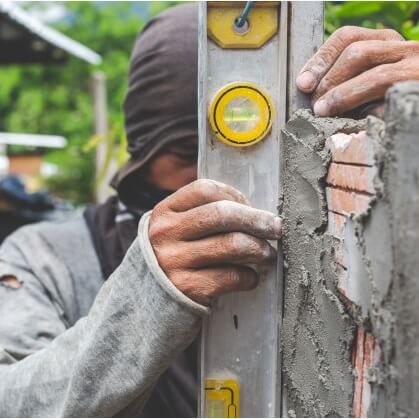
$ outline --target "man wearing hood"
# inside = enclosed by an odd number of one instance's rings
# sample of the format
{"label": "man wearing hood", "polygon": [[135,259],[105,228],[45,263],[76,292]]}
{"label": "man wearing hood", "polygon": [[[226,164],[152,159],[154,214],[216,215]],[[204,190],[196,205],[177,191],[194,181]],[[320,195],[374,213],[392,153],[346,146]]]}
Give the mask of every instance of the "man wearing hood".
{"label": "man wearing hood", "polygon": [[111,181],[118,194],[101,205],[87,208],[84,214],[60,223],[42,223],[21,229],[7,239],[0,251],[0,416],[165,416],[196,417],[197,376],[196,346],[194,342],[203,317],[209,313],[211,298],[231,291],[252,289],[257,285],[256,272],[245,265],[268,263],[275,259],[275,251],[266,239],[280,239],[281,220],[271,213],[251,208],[243,195],[229,186],[207,180],[196,181],[197,171],[197,7],[193,3],[169,9],[149,22],[137,40],[131,58],[129,86],[124,105],[127,139],[131,158]]}
{"label": "man wearing hood", "polygon": [[[43,223],[21,229],[6,240],[0,251],[0,416],[196,416],[196,338],[203,317],[209,313],[211,299],[228,292],[254,289],[258,274],[247,265],[272,263],[276,252],[267,240],[278,240],[281,234],[281,220],[272,213],[251,208],[243,195],[229,186],[208,180],[196,181],[197,149],[197,10],[194,4],[186,4],[166,11],[148,23],[136,42],[131,60],[129,87],[124,106],[130,160],[111,181],[118,194],[102,205],[90,207],[81,215],[62,223]],[[367,102],[361,93],[341,95],[348,83],[388,61],[388,54],[367,65],[353,57],[351,67],[347,69],[339,59],[352,44],[374,42],[374,48],[394,48],[403,60],[413,54],[400,55],[400,36],[392,31],[374,31],[350,28],[333,35],[306,66],[297,81],[299,88],[317,99],[317,113],[324,115],[344,112]],[[389,82],[387,78],[375,92],[372,99],[381,99]],[[335,66],[342,69],[344,75],[336,76]]]}

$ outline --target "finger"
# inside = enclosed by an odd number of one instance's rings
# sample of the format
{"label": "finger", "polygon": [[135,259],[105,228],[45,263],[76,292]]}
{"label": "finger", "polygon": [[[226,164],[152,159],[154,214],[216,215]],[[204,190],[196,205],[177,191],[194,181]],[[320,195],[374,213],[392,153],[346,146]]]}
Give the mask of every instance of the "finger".
{"label": "finger", "polygon": [[414,44],[404,41],[361,41],[352,43],[345,49],[325,76],[323,77],[314,93],[313,98],[314,102],[328,91],[348,80],[375,66],[388,63],[394,63],[400,60],[413,50],[419,52],[419,43],[414,42]]}
{"label": "finger", "polygon": [[363,40],[403,40],[403,37],[395,31],[390,29],[383,29],[377,30],[350,26],[346,26],[335,31],[325,43],[309,61],[304,66],[296,80],[297,87],[302,91],[308,93],[314,91],[320,81],[330,69],[340,55],[351,43]]}
{"label": "finger", "polygon": [[193,271],[189,273],[184,273],[179,276],[175,276],[172,281],[176,287],[180,290],[187,296],[193,300],[205,305],[209,305],[211,299],[227,293],[238,291],[248,291],[254,289],[258,283],[258,277],[256,272],[252,269],[247,267],[227,266],[223,267]]}
{"label": "finger", "polygon": [[282,222],[281,218],[270,212],[258,209],[232,201],[218,201],[194,208],[184,213],[180,214],[180,223],[181,229],[180,233],[182,238],[192,240],[210,236],[214,234],[233,232],[240,232],[264,239],[278,240],[281,236],[282,230]]}
{"label": "finger", "polygon": [[333,89],[320,98],[314,105],[314,111],[317,116],[334,116],[342,114],[359,106],[384,97],[388,88],[398,81],[418,79],[418,75],[413,71],[407,71],[405,67],[407,67],[405,59],[395,64],[386,64],[373,68],[346,82]]}
{"label": "finger", "polygon": [[173,211],[178,212],[186,211],[192,208],[198,207],[212,202],[224,200],[234,201],[245,205],[249,205],[249,202],[241,192],[234,188],[223,183],[207,179],[201,179],[185,186],[164,200],[161,204]]}
{"label": "finger", "polygon": [[170,269],[176,269],[185,266],[191,268],[200,268],[213,266],[222,264],[243,265],[249,264],[264,265],[272,262],[276,259],[277,251],[265,240],[260,239],[241,233],[228,233],[190,242],[183,242],[171,248],[165,248],[162,267],[170,266]]}

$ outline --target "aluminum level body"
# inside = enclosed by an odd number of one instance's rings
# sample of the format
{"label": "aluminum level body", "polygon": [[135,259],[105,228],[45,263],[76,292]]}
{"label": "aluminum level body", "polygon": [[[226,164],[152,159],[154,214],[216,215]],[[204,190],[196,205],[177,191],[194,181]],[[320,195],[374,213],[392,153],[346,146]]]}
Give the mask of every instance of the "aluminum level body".
{"label": "aluminum level body", "polygon": [[[318,3],[291,4],[286,2],[278,2],[278,31],[265,45],[256,49],[223,49],[207,38],[207,3],[201,2],[200,7],[199,40],[199,177],[217,180],[234,186],[247,196],[253,206],[276,213],[280,211],[281,184],[280,173],[280,134],[290,109],[299,106],[305,100],[299,97],[289,79],[288,74],[295,75],[298,66],[313,53],[313,43],[319,44],[314,24],[297,28],[295,19],[301,20],[301,16],[311,22],[314,17],[321,15],[322,6]],[[240,417],[282,417],[281,394],[280,336],[282,317],[282,260],[280,248],[278,263],[260,272],[260,285],[256,290],[223,296],[214,302],[212,314],[204,323],[202,334],[200,372],[201,383],[200,398],[200,417],[205,415],[205,398],[204,381],[209,378],[236,379],[240,385]],[[227,145],[215,138],[208,121],[209,103],[218,90],[227,84],[239,81],[254,83],[269,94],[275,108],[274,120],[269,135],[258,144],[245,148],[235,148]],[[297,31],[306,39],[306,46],[296,37]],[[295,28],[292,34],[290,25]],[[299,51],[291,50],[298,47]]]}

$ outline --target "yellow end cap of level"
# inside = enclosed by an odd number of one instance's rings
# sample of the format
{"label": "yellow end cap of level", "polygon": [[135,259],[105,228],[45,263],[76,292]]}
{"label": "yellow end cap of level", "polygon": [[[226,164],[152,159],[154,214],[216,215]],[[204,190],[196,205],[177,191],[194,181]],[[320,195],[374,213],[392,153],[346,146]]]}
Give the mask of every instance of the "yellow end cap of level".
{"label": "yellow end cap of level", "polygon": [[207,23],[208,25],[208,36],[222,48],[259,48],[275,35],[278,29],[278,6],[271,7],[256,6],[251,10],[247,19],[249,23],[249,28],[247,33],[241,35],[236,33],[233,28],[235,19],[243,12],[243,6],[220,6],[212,5],[208,7]]}
{"label": "yellow end cap of level", "polygon": [[210,105],[209,114],[210,125],[216,137],[226,144],[236,147],[247,147],[255,144],[262,140],[269,132],[271,128],[274,115],[274,106],[269,96],[257,86],[253,84],[245,82],[235,82],[225,86],[216,93]]}
{"label": "yellow end cap of level", "polygon": [[212,418],[218,418],[222,417],[227,418],[239,418],[240,388],[238,381],[231,379],[224,380],[216,379],[205,379],[205,417]]}

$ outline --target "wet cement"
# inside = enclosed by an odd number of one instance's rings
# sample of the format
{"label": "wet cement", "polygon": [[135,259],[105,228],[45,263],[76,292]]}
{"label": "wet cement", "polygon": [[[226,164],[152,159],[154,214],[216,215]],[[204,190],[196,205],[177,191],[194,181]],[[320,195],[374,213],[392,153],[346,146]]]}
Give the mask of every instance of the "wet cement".
{"label": "wet cement", "polygon": [[[360,326],[375,338],[381,353],[379,363],[366,371],[366,379],[371,391],[369,398],[363,402],[370,417],[393,416],[410,417],[419,415],[419,245],[419,83],[401,83],[389,91],[386,123],[373,117],[363,121],[323,118],[317,119],[307,110],[298,111],[288,123],[283,133],[282,154],[282,171],[283,193],[281,208],[284,219],[283,247],[285,260],[283,322],[282,329],[283,409],[288,416],[335,417],[352,417],[356,373],[353,368],[352,353],[355,342],[356,329]],[[337,281],[342,269],[336,262],[336,254],[341,243],[327,232],[327,209],[324,183],[331,157],[325,147],[325,139],[337,132],[351,133],[367,128],[368,140],[373,143],[377,172],[374,182],[375,196],[366,212],[350,219],[345,225],[344,244],[348,253],[358,256],[352,262],[362,274],[350,276],[365,292],[358,304],[351,304],[337,291]]]}
{"label": "wet cement", "polygon": [[308,110],[297,111],[283,132],[282,154],[283,204],[284,229],[283,244],[285,259],[284,303],[282,332],[284,403],[288,416],[334,417],[351,416],[354,379],[352,374],[351,351],[355,334],[355,323],[348,313],[345,304],[336,287],[340,268],[336,262],[335,253],[338,246],[337,239],[326,233],[327,225],[327,206],[325,192],[325,180],[331,156],[325,147],[326,138],[338,132],[353,133],[365,127],[365,121],[329,118],[315,119]]}

